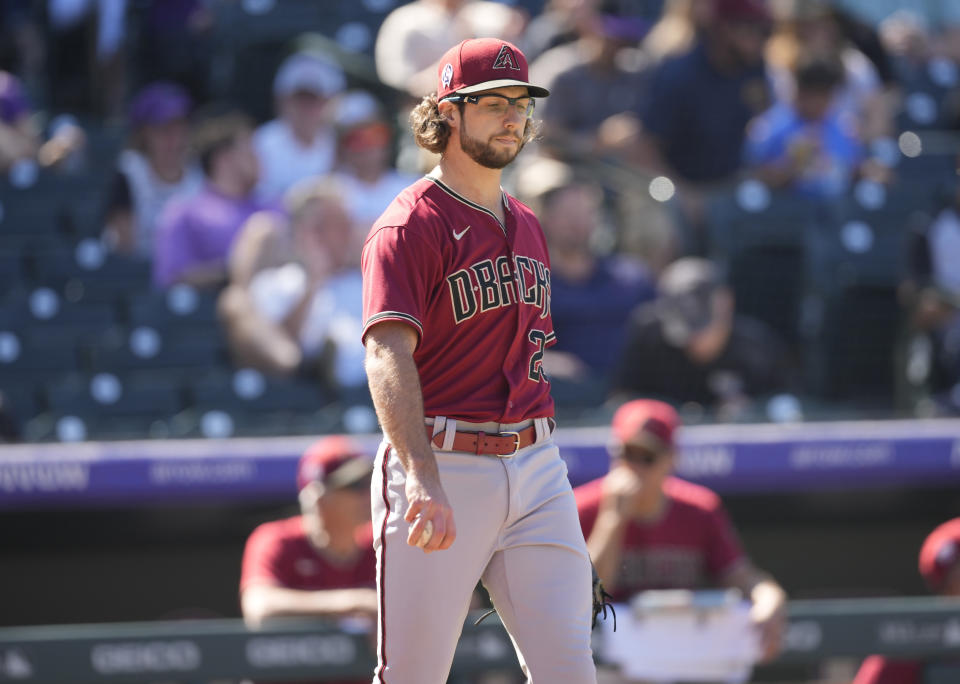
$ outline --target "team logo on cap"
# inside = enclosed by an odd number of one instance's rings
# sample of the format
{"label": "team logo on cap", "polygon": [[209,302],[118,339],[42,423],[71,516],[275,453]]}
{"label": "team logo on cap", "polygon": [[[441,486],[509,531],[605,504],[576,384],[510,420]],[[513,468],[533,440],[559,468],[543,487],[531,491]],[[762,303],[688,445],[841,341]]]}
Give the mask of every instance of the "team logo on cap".
{"label": "team logo on cap", "polygon": [[521,68],[513,51],[508,45],[503,44],[495,60],[492,69],[508,69],[520,71]]}
{"label": "team logo on cap", "polygon": [[454,70],[451,63],[447,63],[443,68],[441,76],[441,84],[443,88],[448,88],[452,80]]}

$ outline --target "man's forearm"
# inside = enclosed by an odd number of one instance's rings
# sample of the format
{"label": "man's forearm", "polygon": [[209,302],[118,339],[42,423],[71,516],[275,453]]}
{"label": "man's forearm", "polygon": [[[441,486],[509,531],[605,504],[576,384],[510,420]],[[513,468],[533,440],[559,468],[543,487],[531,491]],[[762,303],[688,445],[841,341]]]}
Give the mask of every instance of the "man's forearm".
{"label": "man's forearm", "polygon": [[292,616],[337,616],[360,612],[375,612],[377,608],[376,590],[371,588],[336,589],[332,590],[301,590],[270,586],[253,586],[244,591],[241,600],[244,617],[247,622],[256,625],[271,617]]}
{"label": "man's forearm", "polygon": [[367,341],[366,369],[372,398],[383,431],[407,471],[426,467],[436,472],[436,463],[425,431],[423,403],[418,371],[410,353],[404,347],[404,341],[398,331],[372,331]]}

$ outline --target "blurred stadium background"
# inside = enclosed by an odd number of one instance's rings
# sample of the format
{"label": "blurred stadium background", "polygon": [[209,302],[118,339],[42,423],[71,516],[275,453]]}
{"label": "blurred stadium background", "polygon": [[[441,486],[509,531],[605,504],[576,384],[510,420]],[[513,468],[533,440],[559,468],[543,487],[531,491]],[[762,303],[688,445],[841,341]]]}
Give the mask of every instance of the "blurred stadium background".
{"label": "blurred stadium background", "polygon": [[[377,32],[397,0],[169,0],[186,19],[168,28],[156,17],[166,0],[119,2],[121,35],[109,59],[102,59],[102,23],[112,3],[90,3],[89,16],[57,27],[50,1],[3,2],[1,67],[20,80],[39,148],[68,136],[70,153],[52,159],[37,153],[9,159],[0,188],[0,440],[0,529],[0,681],[156,681],[150,670],[110,669],[126,655],[103,655],[96,680],[77,668],[100,639],[122,643],[181,643],[170,662],[191,664],[202,646],[204,666],[233,659],[231,647],[268,655],[246,662],[282,663],[285,656],[242,643],[237,588],[244,539],[257,524],[295,508],[295,461],[315,435],[351,431],[372,447],[376,425],[365,391],[313,376],[276,377],[235,362],[218,318],[216,288],[154,287],[149,256],[118,252],[104,237],[104,212],[119,155],[131,134],[126,106],[139,87],[159,78],[181,82],[197,104],[227,101],[261,123],[273,116],[273,75],[287,54],[306,47],[340,64],[350,88],[368,90],[383,105],[399,138],[393,156],[410,173],[420,169],[403,154],[408,97],[378,78],[374,55]],[[567,160],[603,188],[607,220],[596,242],[601,251],[651,258],[644,225],[667,223],[683,248],[722,264],[740,311],[762,320],[783,338],[795,362],[796,382],[732,415],[687,402],[679,474],[709,486],[723,497],[750,553],[798,602],[782,660],[756,670],[754,681],[848,683],[864,654],[879,651],[939,658],[960,644],[960,610],[944,602],[919,600],[926,592],[915,564],[925,534],[960,509],[960,363],[955,340],[960,281],[931,272],[931,260],[960,271],[960,251],[951,242],[926,242],[931,222],[956,205],[960,80],[954,54],[891,54],[883,85],[894,127],[865,143],[865,155],[886,170],[877,177],[855,177],[841,193],[815,198],[770,187],[746,170],[704,192],[704,222],[692,228],[675,195],[674,180],[615,158]],[[562,445],[575,485],[606,472],[605,427],[619,398],[589,381],[556,383]],[[310,676],[310,662],[336,665],[364,641],[303,642],[317,627],[290,626],[290,652],[311,653],[268,675]],[[511,655],[483,640],[499,627],[471,631],[459,661],[467,668],[502,668]],[[929,285],[952,316],[952,329],[918,327],[919,292]],[[838,6],[878,32],[899,4],[849,1]],[[188,620],[178,626],[32,631],[29,626]],[[662,1],[623,2],[616,12],[651,26],[661,15]],[[232,670],[182,667],[182,681],[243,679],[256,670]],[[528,24],[563,2],[505,1]],[[831,603],[826,600],[915,597],[914,603]],[[927,682],[959,682],[960,673],[931,669]],[[939,4],[916,2],[898,8],[921,12]],[[930,33],[960,31],[957,25],[931,24]],[[55,652],[63,661],[59,670],[43,669]],[[177,668],[152,670],[168,682]]]}

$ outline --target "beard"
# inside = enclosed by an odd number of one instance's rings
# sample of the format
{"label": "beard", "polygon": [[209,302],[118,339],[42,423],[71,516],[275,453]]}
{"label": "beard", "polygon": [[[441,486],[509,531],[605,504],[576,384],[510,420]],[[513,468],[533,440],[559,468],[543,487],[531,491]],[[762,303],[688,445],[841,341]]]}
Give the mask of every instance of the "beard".
{"label": "beard", "polygon": [[[460,130],[460,148],[477,163],[487,168],[494,169],[502,169],[512,161],[523,147],[525,143],[522,138],[517,138],[518,143],[516,150],[497,150],[490,141],[484,142],[476,138],[471,137],[466,129],[465,120]],[[513,134],[503,131],[489,138],[512,136],[516,138]]]}

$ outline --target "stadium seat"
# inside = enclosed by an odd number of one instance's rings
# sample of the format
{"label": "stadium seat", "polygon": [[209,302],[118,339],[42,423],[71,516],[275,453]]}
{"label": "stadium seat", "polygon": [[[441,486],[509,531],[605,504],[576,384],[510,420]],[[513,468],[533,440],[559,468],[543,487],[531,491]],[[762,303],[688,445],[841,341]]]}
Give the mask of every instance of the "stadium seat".
{"label": "stadium seat", "polygon": [[0,292],[5,293],[22,284],[24,280],[21,255],[18,251],[2,251],[0,254]]}
{"label": "stadium seat", "polygon": [[113,288],[120,292],[134,292],[147,290],[150,284],[150,264],[146,260],[110,253],[98,240],[87,238],[74,245],[65,245],[59,249],[48,251],[35,251],[32,257],[34,278],[39,283],[58,288],[72,280],[77,280],[92,290],[105,291]]}
{"label": "stadium seat", "polygon": [[153,291],[134,295],[128,299],[127,321],[132,326],[149,326],[167,330],[187,327],[208,326],[212,331],[218,328],[216,313],[216,294],[197,290],[188,286],[178,285],[165,292]]}
{"label": "stadium seat", "polygon": [[20,167],[28,173],[20,173],[16,168],[10,172],[10,180],[0,183],[0,233],[22,233],[57,232],[65,234],[75,233],[78,223],[76,218],[81,207],[88,213],[92,211],[100,212],[104,190],[104,175],[99,173],[65,174],[28,167]]}
{"label": "stadium seat", "polygon": [[890,409],[894,402],[895,368],[894,352],[900,332],[901,318],[895,288],[872,285],[855,285],[832,292],[823,298],[818,336],[808,345],[806,363],[808,389],[819,397],[835,400],[856,400],[860,403]]}
{"label": "stadium seat", "polygon": [[7,312],[25,328],[41,330],[70,328],[77,334],[86,334],[104,331],[116,323],[115,308],[107,304],[99,303],[71,302],[51,288],[41,287],[29,292],[25,297],[8,304]]}
{"label": "stadium seat", "polygon": [[182,410],[183,404],[179,386],[174,382],[164,383],[155,382],[149,383],[127,381],[124,377],[110,373],[73,374],[46,384],[44,391],[47,408],[56,415],[75,415],[82,418],[100,421],[120,417],[127,418],[131,417],[149,420],[168,418]]}
{"label": "stadium seat", "polygon": [[949,129],[955,127],[958,115],[957,88],[959,74],[956,65],[945,59],[934,58],[923,64],[914,64],[907,68],[901,68],[898,76],[904,93],[901,99],[902,107],[897,116],[898,130]]}
{"label": "stadium seat", "polygon": [[18,382],[29,381],[45,376],[58,375],[78,369],[77,355],[72,341],[60,335],[50,335],[44,332],[26,330],[20,329],[0,330],[0,382],[5,380]]}
{"label": "stadium seat", "polygon": [[799,337],[800,308],[804,290],[804,276],[805,240],[810,229],[818,220],[824,208],[808,199],[779,193],[771,194],[754,181],[747,181],[735,193],[718,196],[709,203],[707,215],[710,256],[725,269],[728,281],[735,294],[738,312],[758,318],[772,327],[787,343],[796,343]]}
{"label": "stadium seat", "polygon": [[804,328],[808,388],[818,396],[834,399],[861,399],[887,405],[892,404],[894,387],[894,351],[901,324],[901,316],[896,290],[904,274],[907,237],[911,221],[917,220],[914,198],[895,189],[878,202],[850,197],[838,204],[829,219],[812,229],[808,246],[808,280],[811,285],[811,306],[807,307]]}
{"label": "stadium seat", "polygon": [[143,325],[130,328],[119,328],[108,331],[86,346],[85,352],[89,356],[91,369],[105,371],[111,370],[124,371],[139,369],[180,368],[185,370],[216,367],[225,363],[222,341],[217,334],[188,334],[182,330]]}
{"label": "stadium seat", "polygon": [[[940,205],[951,201],[956,188],[958,171],[956,154],[952,151],[948,153],[934,153],[922,152],[916,157],[902,157],[896,171],[898,188],[904,193],[914,197],[918,206]],[[955,149],[960,141],[959,137],[951,146],[951,150]]]}
{"label": "stadium seat", "polygon": [[195,406],[207,409],[215,408],[240,412],[256,412],[287,411],[304,414],[315,411],[329,401],[318,384],[298,379],[288,379],[270,378],[252,369],[241,369],[225,372],[219,369],[194,379],[189,383],[192,402]]}
{"label": "stadium seat", "polygon": [[58,204],[54,197],[46,187],[20,189],[13,187],[6,183],[0,183],[0,235],[46,235],[50,236],[63,231],[64,226]]}
{"label": "stadium seat", "polygon": [[809,233],[809,281],[821,291],[828,292],[837,288],[855,285],[896,286],[904,275],[907,239],[912,227],[930,221],[929,207],[921,204],[910,187],[861,186],[851,195],[836,203],[822,221],[816,224]]}

